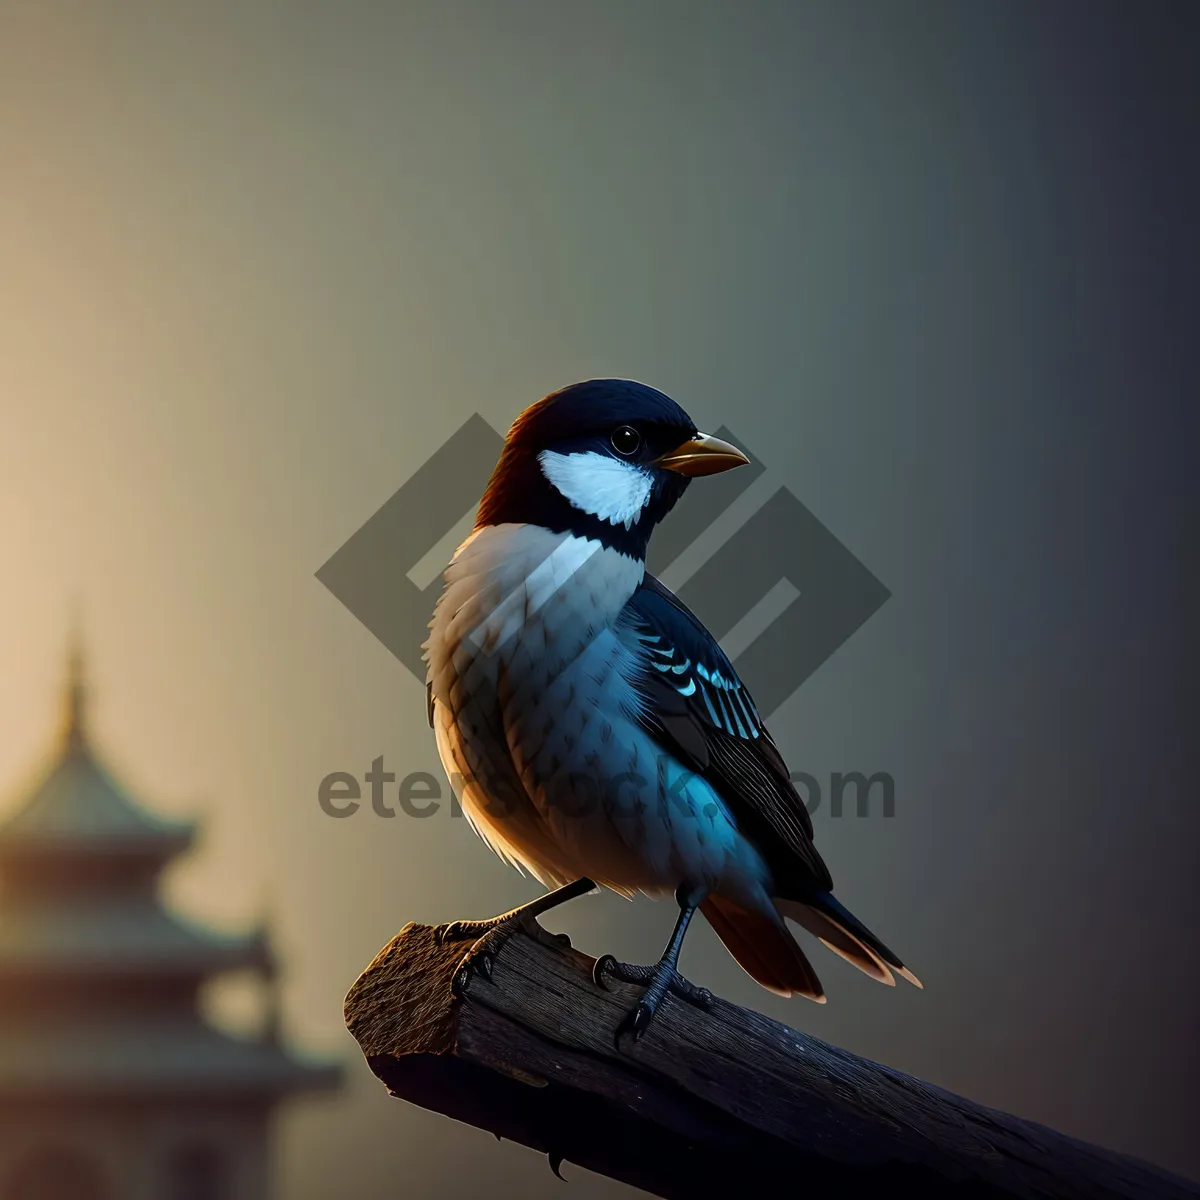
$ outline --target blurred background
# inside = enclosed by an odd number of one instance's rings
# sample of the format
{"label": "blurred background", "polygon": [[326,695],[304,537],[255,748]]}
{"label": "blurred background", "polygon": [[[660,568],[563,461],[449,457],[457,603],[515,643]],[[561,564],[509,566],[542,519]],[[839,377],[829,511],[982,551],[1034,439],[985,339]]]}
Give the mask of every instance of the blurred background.
{"label": "blurred background", "polygon": [[[87,655],[90,739],[132,795],[164,820],[198,822],[199,844],[167,866],[165,902],[220,937],[269,927],[287,1052],[345,1065],[345,1087],[287,1105],[274,1142],[279,1197],[558,1196],[561,1185],[537,1155],[387,1098],[342,1027],[342,996],[371,956],[406,922],[492,915],[536,893],[445,810],[427,820],[322,814],[316,790],[331,771],[439,771],[420,686],[313,574],[473,412],[503,430],[523,405],[568,382],[602,374],[641,378],[678,398],[704,428],[728,424],[893,594],[773,717],[783,753],[812,773],[889,771],[896,815],[814,819],[839,895],[919,972],[927,990],[878,988],[829,954],[818,960],[830,1004],[778,1001],[745,978],[705,926],[693,929],[681,965],[691,979],[836,1043],[984,1102],[1197,1177],[1196,683],[1198,9],[1192,4],[622,2],[0,3],[0,820],[26,803],[33,774],[57,755],[72,600],[78,596]],[[666,906],[608,896],[585,898],[547,919],[588,952],[654,959],[674,918]],[[245,1028],[254,1002],[233,984],[204,1000],[218,1025]],[[573,1196],[633,1194],[567,1165]]]}

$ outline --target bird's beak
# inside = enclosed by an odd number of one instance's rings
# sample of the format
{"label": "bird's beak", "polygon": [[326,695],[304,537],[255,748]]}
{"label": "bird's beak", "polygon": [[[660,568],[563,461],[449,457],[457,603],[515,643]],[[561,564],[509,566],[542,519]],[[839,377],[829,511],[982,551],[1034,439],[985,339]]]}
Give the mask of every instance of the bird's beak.
{"label": "bird's beak", "polygon": [[707,434],[697,433],[695,437],[654,460],[653,465],[691,477],[715,474],[750,462],[747,456],[729,442]]}

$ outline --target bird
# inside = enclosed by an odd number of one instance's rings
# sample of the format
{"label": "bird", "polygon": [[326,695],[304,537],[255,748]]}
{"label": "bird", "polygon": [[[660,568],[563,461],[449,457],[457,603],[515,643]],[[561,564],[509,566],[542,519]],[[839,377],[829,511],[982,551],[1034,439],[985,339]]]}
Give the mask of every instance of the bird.
{"label": "bird", "polygon": [[681,976],[677,963],[690,921],[699,910],[740,967],[769,992],[825,1003],[825,991],[789,920],[872,978],[893,987],[897,974],[919,988],[917,976],[833,895],[833,878],[814,845],[813,825],[781,753],[732,662],[697,616],[645,567],[650,536],[695,479],[747,464],[748,456],[728,441],[703,433],[676,400],[647,384],[616,378],[585,380],[554,391],[521,412],[510,428],[469,533],[446,568],[425,644],[428,715],[442,763],[465,817],[496,854],[552,891],[487,921],[454,921],[438,928],[439,943],[470,941],[454,978],[463,985],[476,973],[488,978],[503,941],[558,904],[603,887],[624,896],[675,897],[679,913],[665,949],[655,965],[622,963],[609,954],[595,960],[593,976],[599,987],[614,978],[643,986],[640,997],[617,1027],[616,1036],[643,1037],[667,995],[704,1009],[712,994]]}

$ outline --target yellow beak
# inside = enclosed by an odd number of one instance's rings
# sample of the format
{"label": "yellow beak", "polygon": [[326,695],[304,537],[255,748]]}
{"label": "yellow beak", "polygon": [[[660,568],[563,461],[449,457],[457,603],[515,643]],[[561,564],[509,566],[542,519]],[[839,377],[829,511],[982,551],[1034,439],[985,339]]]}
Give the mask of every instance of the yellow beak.
{"label": "yellow beak", "polygon": [[710,475],[750,463],[748,457],[730,443],[710,435],[699,433],[694,437],[655,460],[653,465],[691,477]]}

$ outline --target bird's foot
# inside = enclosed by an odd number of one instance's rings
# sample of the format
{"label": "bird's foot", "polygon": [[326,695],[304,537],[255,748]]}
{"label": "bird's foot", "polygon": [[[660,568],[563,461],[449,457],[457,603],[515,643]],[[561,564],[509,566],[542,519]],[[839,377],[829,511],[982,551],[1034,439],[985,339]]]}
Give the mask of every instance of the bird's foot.
{"label": "bird's foot", "polygon": [[643,995],[618,1026],[615,1037],[618,1044],[623,1033],[631,1034],[635,1042],[639,1040],[652,1021],[664,997],[669,992],[688,1003],[703,1009],[710,1007],[713,999],[711,992],[688,981],[669,963],[661,962],[652,966],[619,962],[611,955],[605,955],[596,960],[593,970],[593,980],[599,987],[606,987],[605,978],[610,977],[645,986]]}
{"label": "bird's foot", "polygon": [[454,994],[462,994],[475,974],[487,980],[491,979],[496,958],[504,944],[518,931],[522,931],[538,939],[569,948],[571,944],[568,935],[548,933],[537,924],[535,916],[521,913],[514,913],[483,920],[453,921],[435,928],[435,938],[438,945],[456,942],[468,941],[472,943],[457,965],[453,980]]}
{"label": "bird's foot", "polygon": [[435,927],[434,932],[435,940],[439,946],[449,942],[457,942],[467,940],[476,941],[488,932],[504,922],[511,920],[510,914],[481,920],[461,920],[449,922]]}
{"label": "bird's foot", "polygon": [[[662,964],[649,965],[620,963],[611,955],[604,955],[596,961],[593,971],[593,980],[598,986],[605,987],[605,976],[616,978],[626,982],[649,986]],[[709,1007],[713,998],[709,990],[693,984],[673,969],[665,968],[666,990],[702,1009]]]}
{"label": "bird's foot", "polygon": [[455,974],[453,987],[456,995],[463,991],[475,973],[490,980],[496,955],[512,934],[520,930],[539,940],[552,945],[570,947],[570,938],[564,934],[550,934],[537,923],[537,917],[570,900],[596,890],[596,884],[588,878],[580,878],[499,916],[483,920],[450,922],[435,928],[435,940],[438,945],[469,940],[473,943],[461,960]]}

